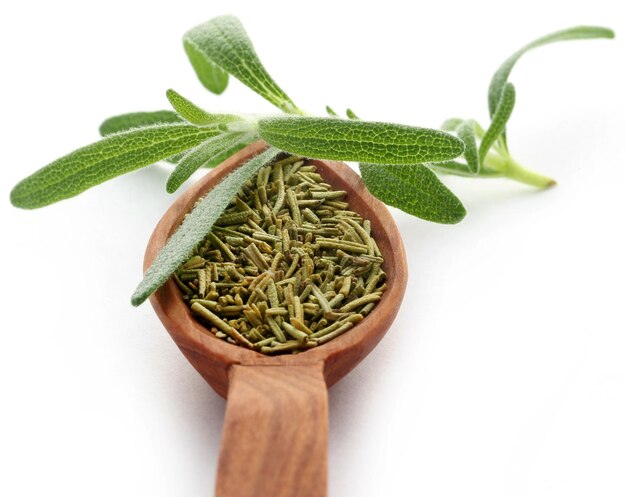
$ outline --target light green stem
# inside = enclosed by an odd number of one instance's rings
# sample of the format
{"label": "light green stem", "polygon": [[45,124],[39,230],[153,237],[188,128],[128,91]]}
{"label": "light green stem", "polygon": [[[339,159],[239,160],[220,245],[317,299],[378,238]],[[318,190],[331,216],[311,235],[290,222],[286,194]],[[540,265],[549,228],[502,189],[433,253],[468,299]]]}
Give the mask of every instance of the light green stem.
{"label": "light green stem", "polygon": [[556,181],[553,179],[527,169],[523,167],[511,159],[510,165],[506,172],[505,176],[516,181],[540,188],[545,189],[556,185]]}
{"label": "light green stem", "polygon": [[484,165],[486,169],[497,171],[501,176],[506,177],[515,181],[539,188],[545,189],[556,185],[556,180],[527,169],[522,166],[511,157],[492,154],[490,154],[486,157]]}
{"label": "light green stem", "polygon": [[286,101],[279,105],[280,109],[284,112],[288,114],[302,115],[306,115],[306,113],[300,109],[290,102]]}

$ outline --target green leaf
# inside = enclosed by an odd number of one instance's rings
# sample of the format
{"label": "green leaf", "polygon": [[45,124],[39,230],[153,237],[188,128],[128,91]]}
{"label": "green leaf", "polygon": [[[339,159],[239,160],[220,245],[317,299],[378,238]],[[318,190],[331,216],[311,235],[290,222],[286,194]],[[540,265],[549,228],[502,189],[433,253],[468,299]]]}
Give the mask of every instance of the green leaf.
{"label": "green leaf", "polygon": [[251,143],[259,138],[257,134],[251,138],[249,134],[243,134],[238,143],[237,143],[230,148],[218,154],[205,163],[202,167],[207,168],[211,168],[215,167],[219,165],[231,156]]}
{"label": "green leaf", "polygon": [[477,175],[481,177],[498,177],[503,175],[501,171],[496,171],[483,166],[480,167],[478,174],[471,171],[466,163],[462,163],[455,161],[446,161],[444,162],[428,164],[428,167],[436,172],[464,177],[476,177]]}
{"label": "green leaf", "polygon": [[444,161],[446,162],[432,163],[428,164],[428,167],[433,170],[440,173],[465,177],[474,177],[477,175],[470,171],[469,166],[465,163],[454,161]]}
{"label": "green leaf", "polygon": [[273,146],[294,154],[323,159],[369,162],[381,164],[410,164],[448,160],[459,156],[464,150],[463,142],[456,137],[438,130],[387,123],[339,119],[331,117],[326,118],[284,116],[263,118],[258,121],[258,126],[261,137]]}
{"label": "green leaf", "polygon": [[[99,129],[101,136],[107,136],[111,134],[136,128],[148,126],[156,124],[177,123],[184,121],[178,114],[169,110],[161,110],[163,111],[143,112],[139,112],[124,114],[112,117],[104,121],[101,125]],[[171,163],[176,164],[182,157],[181,153],[176,155],[162,159]]]}
{"label": "green leaf", "polygon": [[227,72],[209,59],[199,48],[196,44],[184,37],[183,42],[184,49],[200,81],[205,88],[214,93],[219,95],[227,88],[229,76]]}
{"label": "green leaf", "polygon": [[190,123],[202,126],[213,124],[225,124],[240,120],[238,116],[230,114],[211,114],[202,109],[172,89],[166,90],[166,96],[177,113]]}
{"label": "green leaf", "polygon": [[185,154],[169,177],[167,182],[166,189],[168,193],[172,193],[178,189],[195,171],[226,151],[228,151],[242,139],[243,133],[228,133],[213,137],[202,143]]}
{"label": "green leaf", "polygon": [[441,129],[445,131],[452,132],[456,131],[457,128],[464,120],[460,118],[452,118],[445,120],[441,127]]}
{"label": "green leaf", "polygon": [[338,115],[330,106],[326,105],[326,111],[329,116],[332,116],[337,117]]}
{"label": "green leaf", "polygon": [[387,204],[398,208],[410,214],[429,221],[447,224],[458,223],[465,217],[466,211],[459,199],[444,185],[430,169],[423,165],[394,165],[360,164],[360,169],[363,180],[369,191],[378,198]]}
{"label": "green leaf", "polygon": [[532,49],[555,42],[580,39],[609,38],[614,38],[614,32],[608,28],[592,26],[578,26],[553,33],[540,38],[528,44],[510,56],[499,68],[493,76],[489,88],[488,99],[490,115],[493,116],[496,111],[497,106],[502,94],[504,87],[513,68],[522,55]]}
{"label": "green leaf", "polygon": [[206,71],[204,64],[208,67],[218,66],[238,79],[254,91],[285,112],[290,113],[301,113],[292,101],[270,76],[260,61],[248,36],[239,20],[233,16],[220,16],[193,28],[184,35],[184,42],[187,53],[192,53],[194,58],[192,64],[196,70]]}
{"label": "green leaf", "polygon": [[349,108],[346,110],[346,114],[349,119],[355,120],[359,120],[359,117],[352,111],[353,110]]}
{"label": "green leaf", "polygon": [[233,171],[212,189],[193,209],[185,218],[182,224],[167,242],[145,274],[143,280],[136,289],[131,300],[132,304],[136,306],[141,304],[155,291],[164,284],[173,272],[186,260],[197,244],[205,238],[212,228],[216,220],[232,200],[243,183],[252,176],[264,165],[273,159],[280,151],[274,148],[269,148]]}
{"label": "green leaf", "polygon": [[180,123],[148,126],[110,135],[100,141],[79,149],[51,163],[18,183],[11,192],[11,202],[17,207],[31,209],[45,206],[74,196],[90,188],[107,180],[151,164],[159,160],[188,149],[222,132],[216,127],[200,127]]}
{"label": "green leaf", "polygon": [[167,110],[161,110],[162,111],[128,113],[112,117],[105,120],[100,126],[99,131],[101,136],[105,136],[122,131],[126,131],[130,129],[158,124],[173,123],[184,122],[175,112]]}
{"label": "green leaf", "polygon": [[465,146],[464,157],[467,163],[469,171],[474,174],[478,174],[480,167],[478,153],[474,131],[474,124],[472,120],[465,120],[459,124],[456,130],[458,137],[464,142]]}
{"label": "green leaf", "polygon": [[503,133],[514,107],[515,101],[515,91],[514,87],[511,83],[507,82],[504,87],[490,125],[485,134],[481,142],[479,150],[479,158],[480,164],[483,164],[485,158],[491,147]]}

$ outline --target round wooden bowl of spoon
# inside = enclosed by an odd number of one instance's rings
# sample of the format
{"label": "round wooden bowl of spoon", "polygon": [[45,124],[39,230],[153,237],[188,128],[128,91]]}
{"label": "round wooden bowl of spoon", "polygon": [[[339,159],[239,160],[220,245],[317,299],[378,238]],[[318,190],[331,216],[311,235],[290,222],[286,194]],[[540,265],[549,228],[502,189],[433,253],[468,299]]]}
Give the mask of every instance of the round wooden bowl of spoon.
{"label": "round wooden bowl of spoon", "polygon": [[[379,342],[391,325],[399,309],[406,288],[407,266],[403,243],[396,225],[386,206],[370,194],[359,176],[345,163],[317,160],[310,160],[327,183],[335,189],[345,190],[350,208],[371,222],[371,230],[384,259],[383,268],[387,275],[387,287],[380,301],[366,318],[349,331],[325,344],[294,355],[267,356],[253,350],[230,344],[217,338],[195,319],[176,285],[170,278],[149,300],[161,321],[186,358],[219,395],[228,398],[221,445],[216,490],[217,497],[324,497],[327,489],[328,389],[358,364]],[[144,261],[145,271],[198,199],[205,195],[230,172],[268,147],[264,142],[258,141],[239,151],[207,174],[174,202],[157,225],[148,244]]]}

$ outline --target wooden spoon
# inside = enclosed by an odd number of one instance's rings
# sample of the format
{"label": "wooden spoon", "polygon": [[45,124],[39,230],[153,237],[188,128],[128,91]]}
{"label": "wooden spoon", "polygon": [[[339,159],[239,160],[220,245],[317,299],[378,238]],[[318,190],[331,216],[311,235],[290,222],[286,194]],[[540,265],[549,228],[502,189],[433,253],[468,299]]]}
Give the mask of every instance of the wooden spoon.
{"label": "wooden spoon", "polygon": [[[387,275],[387,289],[379,303],[365,319],[351,330],[323,345],[295,355],[268,356],[218,339],[194,318],[175,284],[171,279],[149,299],[158,316],[184,355],[218,394],[228,398],[221,444],[216,490],[217,497],[325,497],[327,489],[328,388],[356,366],[380,341],[396,316],[405,291],[407,279],[407,267],[404,248],[399,232],[386,206],[370,194],[357,174],[344,163],[313,160],[319,172],[333,188],[347,191],[347,199],[352,209],[371,222],[371,229],[385,260],[383,268]],[[146,250],[143,270],[149,267],[170,236],[178,227],[195,202],[235,168],[268,146],[260,140],[238,152],[209,173],[175,201],[157,225]]]}

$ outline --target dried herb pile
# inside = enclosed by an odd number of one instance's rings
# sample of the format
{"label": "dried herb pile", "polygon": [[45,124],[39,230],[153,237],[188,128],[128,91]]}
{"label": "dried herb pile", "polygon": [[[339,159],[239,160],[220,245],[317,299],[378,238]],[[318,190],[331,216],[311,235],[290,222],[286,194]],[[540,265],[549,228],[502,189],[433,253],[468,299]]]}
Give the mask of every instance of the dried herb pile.
{"label": "dried herb pile", "polygon": [[174,277],[193,313],[218,338],[268,354],[295,353],[323,344],[347,331],[362,320],[379,301],[385,289],[385,274],[382,269],[383,259],[371,232],[370,222],[349,209],[345,191],[335,191],[316,171],[316,167],[298,156],[288,156],[264,167],[244,185],[192,256],[179,268]]}

